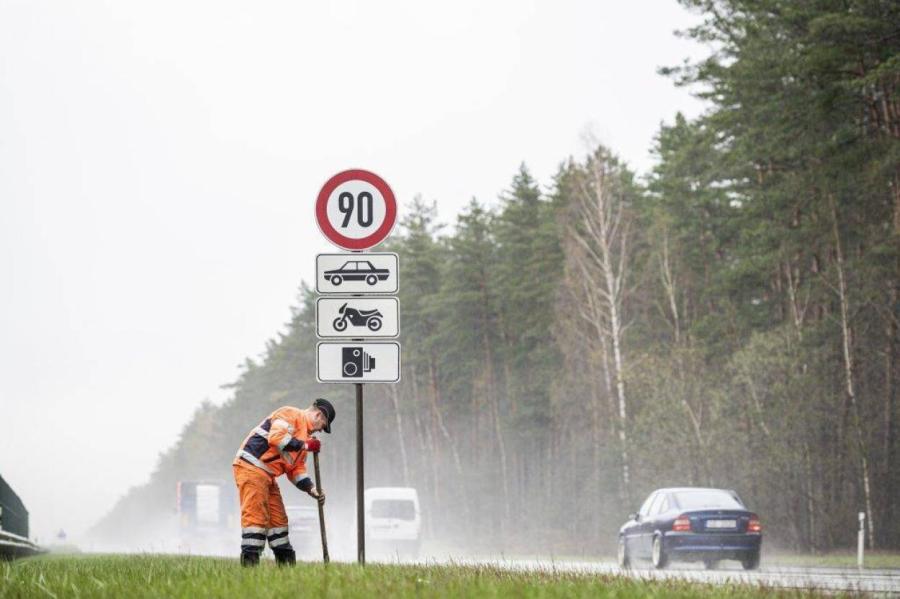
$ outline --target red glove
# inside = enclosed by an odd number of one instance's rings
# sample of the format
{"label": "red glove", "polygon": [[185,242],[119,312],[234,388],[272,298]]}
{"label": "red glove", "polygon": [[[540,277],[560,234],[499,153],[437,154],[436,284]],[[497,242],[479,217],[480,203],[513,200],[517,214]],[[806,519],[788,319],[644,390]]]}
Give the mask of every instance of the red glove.
{"label": "red glove", "polygon": [[320,452],[321,444],[319,440],[315,438],[311,438],[305,441],[305,450],[313,452]]}

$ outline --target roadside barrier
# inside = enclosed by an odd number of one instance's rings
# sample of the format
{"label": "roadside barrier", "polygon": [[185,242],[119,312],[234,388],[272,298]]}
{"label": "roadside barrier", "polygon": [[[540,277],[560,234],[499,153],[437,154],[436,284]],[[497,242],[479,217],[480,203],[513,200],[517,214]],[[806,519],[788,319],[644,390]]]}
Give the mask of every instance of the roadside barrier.
{"label": "roadside barrier", "polygon": [[27,538],[5,531],[0,530],[0,559],[8,560],[36,555],[44,552],[41,548],[33,543]]}
{"label": "roadside barrier", "polygon": [[29,525],[28,512],[21,500],[4,479],[0,475],[0,559],[11,559],[33,555],[43,551],[28,539]]}

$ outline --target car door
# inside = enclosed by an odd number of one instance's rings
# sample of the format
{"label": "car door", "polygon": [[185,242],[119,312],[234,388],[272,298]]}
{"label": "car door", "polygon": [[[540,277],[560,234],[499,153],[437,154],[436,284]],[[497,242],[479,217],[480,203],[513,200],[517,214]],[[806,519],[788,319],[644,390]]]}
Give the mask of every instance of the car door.
{"label": "car door", "polygon": [[637,557],[645,557],[647,549],[645,547],[645,541],[647,518],[649,514],[650,508],[658,493],[653,491],[647,498],[639,510],[636,517],[637,523],[633,530],[632,540],[629,547]]}
{"label": "car door", "polygon": [[650,512],[647,519],[647,523],[648,527],[646,539],[648,553],[652,553],[652,542],[654,534],[658,531],[663,531],[667,530],[668,504],[667,494],[660,492],[650,507]]}
{"label": "car door", "polygon": [[649,506],[647,506],[647,513],[642,515],[641,528],[641,545],[640,554],[646,558],[650,557],[652,550],[652,540],[654,532],[657,528],[657,524],[655,516],[658,512],[659,507],[665,495],[663,492],[657,492],[654,496]]}
{"label": "car door", "polygon": [[638,511],[634,513],[633,519],[629,520],[622,532],[628,553],[633,556],[638,556],[641,534],[641,513],[647,510],[656,492],[649,495],[643,503]]}

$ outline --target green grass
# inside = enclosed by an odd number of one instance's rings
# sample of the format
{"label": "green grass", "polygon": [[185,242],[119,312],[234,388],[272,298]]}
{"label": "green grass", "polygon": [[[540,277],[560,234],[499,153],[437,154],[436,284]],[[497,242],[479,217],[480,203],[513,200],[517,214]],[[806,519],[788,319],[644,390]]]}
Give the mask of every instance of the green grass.
{"label": "green grass", "polygon": [[809,597],[808,593],[743,586],[716,587],[677,581],[648,582],[613,576],[591,576],[580,574],[514,573],[491,567],[371,565],[364,568],[348,564],[299,564],[293,568],[279,568],[268,562],[255,569],[242,569],[235,560],[198,557],[159,556],[99,556],[44,556],[12,562],[0,562],[0,598],[27,597],[155,597],[232,597],[236,598],[263,597],[286,599],[293,597],[373,597],[377,599],[400,597],[590,597],[626,599],[639,598],[718,598]]}

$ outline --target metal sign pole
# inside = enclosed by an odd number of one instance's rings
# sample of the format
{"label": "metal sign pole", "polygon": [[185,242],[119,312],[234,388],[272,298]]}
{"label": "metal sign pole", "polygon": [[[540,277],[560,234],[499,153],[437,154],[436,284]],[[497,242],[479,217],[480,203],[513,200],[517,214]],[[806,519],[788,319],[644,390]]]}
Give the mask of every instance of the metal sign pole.
{"label": "metal sign pole", "polygon": [[358,563],[365,566],[365,529],[364,496],[364,471],[363,430],[363,383],[356,383],[356,415],[357,419],[356,426],[356,449],[357,477],[357,531]]}
{"label": "metal sign pole", "polygon": [[[358,564],[365,565],[364,455],[363,440],[363,379],[375,383],[397,383],[400,377],[400,344],[396,342],[367,342],[356,334],[356,327],[362,327],[363,337],[399,337],[399,303],[397,298],[365,297],[374,294],[398,292],[399,268],[397,254],[364,254],[387,238],[396,223],[397,203],[392,190],[382,178],[372,172],[360,169],[348,169],[328,178],[316,197],[315,214],[319,229],[330,242],[351,254],[320,254],[316,260],[316,290],[321,293],[350,293],[354,306],[348,306],[349,301],[341,301],[335,313],[336,302],[323,298],[316,302],[316,337],[354,337],[352,343],[318,342],[316,348],[316,377],[319,382],[354,383],[356,388],[357,533]],[[332,263],[320,271],[323,261]],[[349,183],[356,193],[346,190]],[[394,314],[392,321],[385,318]]]}

